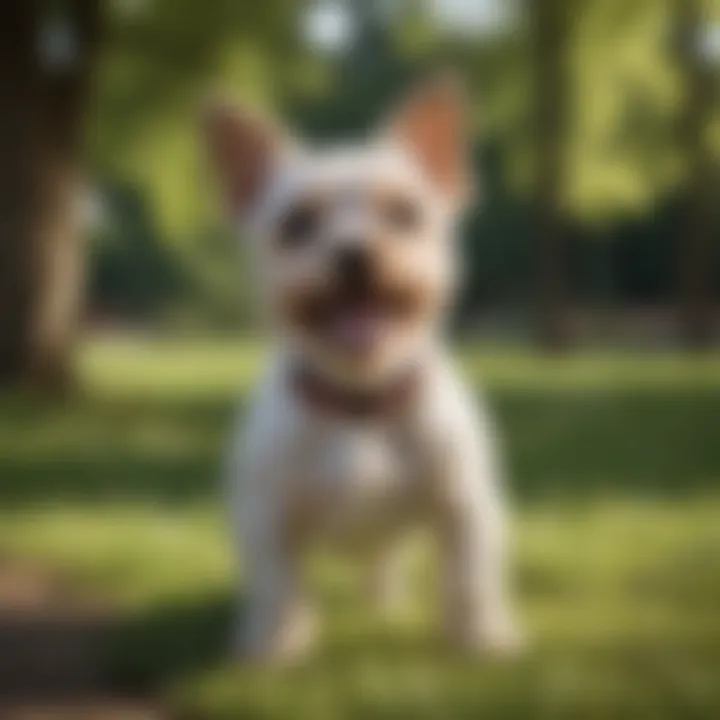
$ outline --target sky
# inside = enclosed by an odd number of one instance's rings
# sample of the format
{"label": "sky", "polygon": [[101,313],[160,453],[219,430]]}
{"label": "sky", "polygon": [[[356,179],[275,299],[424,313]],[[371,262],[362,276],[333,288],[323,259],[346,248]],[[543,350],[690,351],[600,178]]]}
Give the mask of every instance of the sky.
{"label": "sky", "polygon": [[[513,11],[513,0],[423,0],[430,15],[449,30],[460,34],[487,35],[502,31],[512,19]],[[354,30],[351,16],[344,0],[313,0],[305,17],[303,32],[311,43],[323,50],[334,51],[344,48],[352,41]],[[393,0],[385,0],[383,5],[388,11],[392,11]]]}

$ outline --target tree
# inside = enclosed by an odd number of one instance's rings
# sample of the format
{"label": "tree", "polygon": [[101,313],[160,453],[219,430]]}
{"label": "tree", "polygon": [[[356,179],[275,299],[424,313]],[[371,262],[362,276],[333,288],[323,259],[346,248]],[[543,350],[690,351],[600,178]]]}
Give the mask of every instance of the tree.
{"label": "tree", "polygon": [[567,228],[563,208],[563,193],[565,182],[566,159],[565,155],[568,130],[569,93],[571,85],[567,64],[568,54],[569,13],[566,0],[548,0],[529,3],[532,28],[532,58],[535,70],[533,117],[534,196],[533,200],[535,231],[537,278],[538,334],[541,344],[554,350],[568,344],[570,338],[567,312],[566,235]]}
{"label": "tree", "polygon": [[684,207],[684,219],[682,231],[682,254],[680,273],[680,308],[682,337],[687,347],[699,349],[710,346],[713,340],[714,316],[712,289],[715,248],[714,244],[717,185],[717,168],[709,141],[709,130],[716,102],[718,78],[714,72],[710,58],[704,58],[700,48],[700,39],[709,18],[705,15],[703,0],[675,0],[675,18],[677,33],[677,55],[683,89],[678,130],[679,145],[684,168],[684,178],[681,196]]}
{"label": "tree", "polygon": [[[189,218],[203,212],[198,185],[188,181],[199,175],[198,151],[195,142],[198,99],[210,78],[229,80],[228,85],[273,91],[292,75],[298,11],[302,4],[291,0],[268,0],[262,3],[215,0],[202,6],[195,0],[159,0],[122,3],[105,0],[8,0],[3,7],[0,82],[4,109],[0,116],[0,384],[27,380],[41,385],[64,386],[72,379],[72,352],[81,308],[83,253],[79,213],[84,167],[93,171],[93,178],[131,186],[146,195],[162,227],[187,228]],[[93,166],[83,162],[86,144]],[[90,104],[91,89],[98,91]]]}
{"label": "tree", "polygon": [[25,379],[55,386],[67,383],[70,378],[70,355],[78,311],[82,253],[78,228],[81,147],[92,74],[95,66],[100,29],[100,0],[69,0],[57,3],[21,0],[11,0],[5,4],[0,57],[0,85],[3,95],[3,109],[0,115],[0,383]]}

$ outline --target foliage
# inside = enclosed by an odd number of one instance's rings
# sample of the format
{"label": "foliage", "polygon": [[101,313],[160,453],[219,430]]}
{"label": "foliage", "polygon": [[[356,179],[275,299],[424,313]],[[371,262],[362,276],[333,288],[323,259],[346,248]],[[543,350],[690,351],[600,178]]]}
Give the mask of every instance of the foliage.
{"label": "foliage", "polygon": [[[143,196],[155,235],[146,242],[169,247],[168,262],[184,266],[188,303],[202,305],[209,296],[212,313],[225,313],[239,302],[233,287],[232,243],[207,245],[207,238],[222,237],[222,226],[197,140],[196,113],[208,88],[227,87],[251,104],[271,105],[309,137],[326,139],[358,132],[414,78],[432,67],[450,63],[463,70],[471,90],[473,130],[477,141],[477,173],[486,191],[480,213],[474,212],[464,234],[473,259],[465,311],[489,302],[526,301],[534,238],[526,210],[533,155],[532,108],[536,72],[532,53],[533,31],[529,0],[510,4],[518,9],[502,27],[458,33],[432,16],[429,3],[336,2],[351,14],[355,40],[325,53],[301,32],[311,3],[289,0],[244,3],[222,0],[199,7],[195,0],[112,2],[90,136],[90,158],[101,185],[129,187]],[[612,284],[619,301],[670,299],[676,279],[666,276],[652,296],[643,292],[661,253],[664,266],[676,263],[668,243],[647,244],[641,239],[658,228],[665,236],[672,227],[658,222],[681,194],[684,170],[676,133],[683,86],[677,60],[673,0],[554,0],[557,12],[563,14],[567,35],[564,57],[569,118],[564,141],[565,169],[562,196],[579,248],[592,259],[587,273],[580,267],[575,284],[592,288],[605,252],[581,249],[598,237],[633,246],[643,259],[630,270],[620,263],[626,251],[615,252],[612,272],[622,277]],[[707,134],[720,156],[718,112]],[[711,22],[719,8],[708,1],[708,17]],[[207,260],[220,247],[223,260]],[[152,278],[152,265],[137,270]]]}

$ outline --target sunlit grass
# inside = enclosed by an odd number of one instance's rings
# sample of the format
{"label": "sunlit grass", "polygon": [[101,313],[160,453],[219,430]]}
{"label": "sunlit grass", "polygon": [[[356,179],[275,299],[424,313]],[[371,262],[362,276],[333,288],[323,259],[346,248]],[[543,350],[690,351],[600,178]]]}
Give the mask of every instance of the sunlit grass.
{"label": "sunlit grass", "polygon": [[520,350],[461,348],[462,362],[473,382],[483,386],[496,410],[505,443],[516,513],[514,529],[519,612],[529,637],[530,651],[520,660],[496,664],[452,658],[438,642],[434,614],[435,566],[424,542],[418,541],[409,562],[414,591],[405,616],[398,623],[384,623],[367,608],[357,574],[334,562],[321,564],[312,586],[324,611],[327,632],[315,655],[302,667],[291,670],[255,670],[234,668],[227,655],[236,571],[223,518],[220,463],[233,413],[262,365],[263,349],[257,342],[128,339],[95,341],[83,348],[80,359],[85,391],[75,399],[53,403],[14,396],[0,399],[0,549],[57,568],[117,609],[119,630],[113,653],[119,679],[158,691],[200,718],[279,717],[711,717],[720,713],[720,522],[720,359],[693,360],[671,355],[596,353],[556,360]]}

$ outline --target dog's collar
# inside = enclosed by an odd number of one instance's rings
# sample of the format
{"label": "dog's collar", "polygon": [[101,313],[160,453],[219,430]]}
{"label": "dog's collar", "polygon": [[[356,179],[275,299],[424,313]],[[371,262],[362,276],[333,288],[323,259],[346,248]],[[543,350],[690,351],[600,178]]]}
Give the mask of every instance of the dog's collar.
{"label": "dog's collar", "polygon": [[411,366],[382,385],[369,389],[357,389],[345,387],[306,365],[298,364],[291,368],[291,380],[293,391],[305,404],[326,415],[358,419],[372,419],[395,416],[407,408],[417,393],[421,377],[420,369],[416,366]]}

